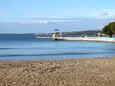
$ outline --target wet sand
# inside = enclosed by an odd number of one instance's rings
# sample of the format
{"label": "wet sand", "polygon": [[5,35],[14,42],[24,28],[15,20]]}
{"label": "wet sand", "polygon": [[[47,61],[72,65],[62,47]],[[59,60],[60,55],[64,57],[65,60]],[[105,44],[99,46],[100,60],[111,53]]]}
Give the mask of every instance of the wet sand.
{"label": "wet sand", "polygon": [[11,61],[0,61],[0,86],[115,86],[115,58],[95,58],[91,59],[85,58],[87,59],[73,59],[67,60],[49,61]]}

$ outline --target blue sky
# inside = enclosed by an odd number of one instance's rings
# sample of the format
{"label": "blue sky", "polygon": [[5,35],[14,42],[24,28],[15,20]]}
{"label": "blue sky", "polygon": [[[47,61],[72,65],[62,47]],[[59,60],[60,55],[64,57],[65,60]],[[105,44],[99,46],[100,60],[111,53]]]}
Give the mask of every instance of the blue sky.
{"label": "blue sky", "polygon": [[107,16],[111,17],[115,15],[115,4],[114,6],[115,0],[0,0],[0,21],[10,21],[19,20],[23,18],[42,18],[40,17],[45,18],[53,17],[56,18],[63,17],[67,18],[80,17],[94,17]]}
{"label": "blue sky", "polygon": [[[45,32],[51,31],[55,28],[60,28],[64,31],[81,30],[92,28],[94,29],[98,27],[102,27],[103,25],[107,23],[107,20],[102,21],[96,20],[96,19],[100,19],[115,18],[115,0],[0,0],[0,33],[20,33],[39,32]],[[58,24],[49,24],[49,20],[47,20],[51,18],[83,18],[86,20],[80,19],[71,23],[72,22],[65,24],[67,23],[59,23],[58,21]],[[89,19],[88,24],[86,21],[88,21],[84,18],[91,18],[92,20]],[[29,23],[32,22],[36,23],[36,25],[34,24],[27,24],[28,22],[29,20]],[[39,18],[47,18],[42,20],[40,20],[39,22]],[[92,21],[93,21],[93,25],[91,26],[90,26]],[[82,25],[85,20],[85,25]],[[95,25],[99,24],[101,25],[97,26]],[[78,27],[82,28],[84,29],[79,29]],[[15,23],[13,22],[17,22],[20,24]],[[65,26],[68,25],[68,27]],[[97,27],[92,27],[95,26],[96,26]],[[94,17],[95,19],[93,19]],[[50,21],[51,23],[51,20]],[[72,26],[73,25],[75,26]]]}

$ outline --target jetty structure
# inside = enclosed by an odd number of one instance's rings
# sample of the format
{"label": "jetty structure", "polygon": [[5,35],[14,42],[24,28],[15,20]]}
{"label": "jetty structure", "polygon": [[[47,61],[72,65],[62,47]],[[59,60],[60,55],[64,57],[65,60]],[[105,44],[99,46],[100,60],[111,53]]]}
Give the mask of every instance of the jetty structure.
{"label": "jetty structure", "polygon": [[[98,42],[111,42],[115,43],[115,36],[111,37],[110,37],[107,35],[99,33],[97,32],[96,30],[95,37],[93,32],[93,36],[88,36],[90,35],[84,36],[83,37],[81,33],[81,37],[80,35],[76,37],[72,37],[71,35],[67,36],[64,35],[64,33],[58,31],[60,30],[58,29],[53,30],[56,32],[50,33],[52,34],[48,37],[38,37],[37,35],[37,38],[44,38],[51,39],[55,41],[61,40],[74,41],[85,41]],[[86,34],[86,32],[81,32],[84,33]],[[78,35],[77,32],[76,34]],[[90,32],[92,32],[91,30]],[[96,36],[96,34],[97,34],[97,35]]]}
{"label": "jetty structure", "polygon": [[63,37],[61,33],[60,31],[59,33],[59,29],[54,29],[54,33],[52,33],[51,38],[54,40],[62,40],[62,36]]}
{"label": "jetty structure", "polygon": [[[74,41],[90,41],[94,42],[92,41],[97,42],[114,42],[115,44],[115,37],[111,37],[101,36],[101,33],[97,33],[97,36],[93,37],[88,37],[87,35],[79,37],[66,37],[59,33],[60,32],[56,32],[59,31],[60,30],[55,30],[57,31],[54,33],[52,34],[51,39],[56,40],[61,40]],[[102,33],[102,35],[103,35],[103,34]]]}
{"label": "jetty structure", "polygon": [[55,41],[61,40],[74,41],[85,41],[98,42],[108,42],[115,43],[115,37],[109,38],[111,37],[64,37],[59,35],[59,33],[53,33],[51,37],[35,37],[37,38],[41,38],[45,39],[43,38],[50,39],[51,39]]}
{"label": "jetty structure", "polygon": [[59,40],[63,38],[60,38],[60,36],[58,32],[52,34],[52,39],[55,40]]}
{"label": "jetty structure", "polygon": [[63,40],[67,40],[80,41],[91,41],[94,42],[92,41],[99,42],[114,42],[115,44],[115,38],[102,37],[64,37]]}

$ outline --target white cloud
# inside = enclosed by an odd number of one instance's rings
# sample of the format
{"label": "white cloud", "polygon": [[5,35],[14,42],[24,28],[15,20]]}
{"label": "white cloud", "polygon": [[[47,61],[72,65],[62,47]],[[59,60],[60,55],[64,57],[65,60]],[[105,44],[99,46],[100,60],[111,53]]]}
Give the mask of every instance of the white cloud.
{"label": "white cloud", "polygon": [[101,10],[97,11],[97,16],[100,18],[111,18],[115,16],[115,9],[104,9],[106,10]]}
{"label": "white cloud", "polygon": [[103,12],[98,15],[101,17],[105,16],[104,17],[111,15],[107,12]]}
{"label": "white cloud", "polygon": [[50,22],[48,20],[44,20],[39,23],[42,24],[46,25]]}

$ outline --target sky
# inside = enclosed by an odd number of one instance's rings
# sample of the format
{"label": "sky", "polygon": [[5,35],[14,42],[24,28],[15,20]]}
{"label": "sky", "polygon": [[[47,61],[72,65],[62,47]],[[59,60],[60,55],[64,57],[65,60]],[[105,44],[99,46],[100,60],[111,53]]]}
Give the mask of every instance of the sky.
{"label": "sky", "polygon": [[44,23],[47,23],[47,17],[48,18],[114,18],[115,16],[115,4],[114,6],[115,0],[0,0],[0,22],[17,22],[30,21],[39,20],[39,18],[45,18],[46,18],[46,19],[44,19]]}

